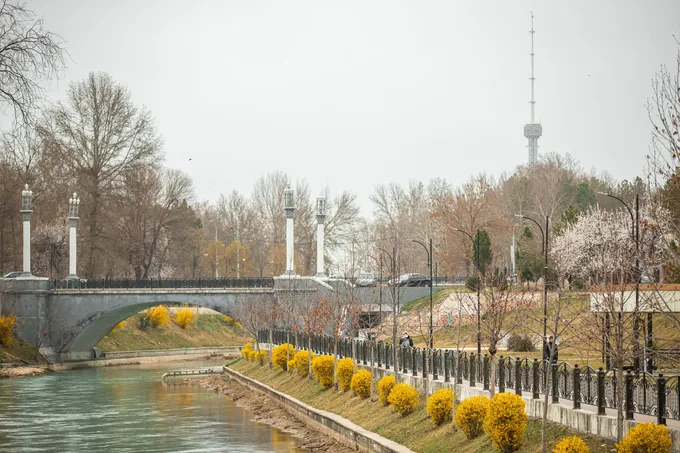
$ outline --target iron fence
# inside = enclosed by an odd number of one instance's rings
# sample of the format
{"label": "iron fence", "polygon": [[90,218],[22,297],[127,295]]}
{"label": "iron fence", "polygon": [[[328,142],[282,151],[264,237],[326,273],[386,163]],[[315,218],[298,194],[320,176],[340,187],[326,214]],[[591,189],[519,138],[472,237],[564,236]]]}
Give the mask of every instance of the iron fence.
{"label": "iron fence", "polygon": [[[626,419],[633,419],[635,413],[656,416],[658,424],[665,424],[667,418],[680,420],[680,376],[666,377],[662,374],[655,376],[648,373],[624,373],[571,364],[499,356],[497,361],[494,383],[499,392],[530,393],[535,400],[545,394],[550,378],[551,399],[555,404],[561,399],[572,401],[573,408],[580,409],[582,404],[596,406],[598,414],[604,414],[607,408],[616,409],[618,400],[622,398]],[[429,371],[429,378],[473,386],[479,385],[489,390],[491,375],[491,361],[488,355],[450,350],[397,347],[399,372],[425,377],[425,368]],[[392,344],[380,342],[353,340],[344,338],[337,341],[337,352],[340,358],[351,357],[362,364],[394,370],[394,348]],[[258,335],[258,341],[276,344],[291,342],[296,349],[306,349],[310,343],[314,352],[318,354],[333,354],[333,339],[328,336],[293,334],[284,330],[261,330]],[[619,379],[623,379],[622,396],[617,395],[617,384]]]}
{"label": "iron fence", "polygon": [[51,280],[53,289],[95,290],[114,289],[126,290],[133,289],[224,289],[235,288],[239,289],[274,288],[274,279],[270,277],[244,277],[242,278],[185,279],[87,279],[57,279]]}

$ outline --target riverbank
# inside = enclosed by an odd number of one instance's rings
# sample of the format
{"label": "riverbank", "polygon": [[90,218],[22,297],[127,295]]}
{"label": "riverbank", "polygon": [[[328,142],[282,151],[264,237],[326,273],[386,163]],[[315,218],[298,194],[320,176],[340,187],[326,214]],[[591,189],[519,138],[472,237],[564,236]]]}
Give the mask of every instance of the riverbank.
{"label": "riverbank", "polygon": [[226,376],[211,376],[198,381],[200,386],[231,398],[236,405],[250,412],[253,416],[254,421],[271,426],[300,439],[300,447],[306,451],[336,453],[349,453],[353,451],[324,434],[309,428],[301,421],[289,414],[281,405],[267,397],[251,390]]}
{"label": "riverbank", "polygon": [[[337,414],[366,429],[407,447],[416,452],[455,451],[462,453],[470,453],[484,451],[495,451],[486,435],[469,441],[462,432],[452,433],[450,424],[438,427],[434,426],[428,418],[421,398],[421,406],[413,413],[406,417],[402,417],[391,409],[369,399],[362,400],[354,396],[352,392],[336,392],[332,390],[322,390],[318,383],[284,371],[271,369],[267,366],[260,367],[258,363],[242,360],[230,366],[235,370],[247,376],[301,401],[315,408]],[[548,429],[549,451],[553,449],[558,440],[567,436],[578,435],[586,441],[592,453],[606,453],[612,450],[613,442],[594,436],[580,434],[560,425],[549,423]],[[541,421],[537,419],[529,419],[524,441],[519,453],[541,452]]]}

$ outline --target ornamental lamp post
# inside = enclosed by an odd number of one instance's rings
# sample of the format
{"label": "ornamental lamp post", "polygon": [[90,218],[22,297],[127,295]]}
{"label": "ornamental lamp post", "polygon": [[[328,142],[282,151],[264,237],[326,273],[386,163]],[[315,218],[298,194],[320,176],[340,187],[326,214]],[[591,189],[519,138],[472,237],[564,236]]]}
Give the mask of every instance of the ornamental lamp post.
{"label": "ornamental lamp post", "polygon": [[325,278],[324,265],[324,257],[325,223],[327,206],[326,197],[320,196],[316,200],[317,237],[317,254],[316,259],[317,267],[316,278]]}
{"label": "ornamental lamp post", "polygon": [[69,218],[68,216],[69,224],[69,272],[68,279],[77,279],[77,227],[77,222],[79,218],[79,210],[80,200],[74,191],[72,198],[69,199]]}
{"label": "ornamental lamp post", "polygon": [[[641,274],[639,260],[639,194],[635,194],[635,215],[630,207],[620,198],[608,193],[602,192],[598,192],[598,194],[617,200],[625,207],[631,216],[632,228],[631,233],[634,241],[636,258],[635,263],[635,310],[633,322],[635,354],[634,363],[634,369],[637,373],[640,369],[639,344],[639,286]],[[652,313],[648,311],[647,318],[647,326],[648,328],[646,349],[651,349],[652,345]],[[643,359],[645,371],[651,372],[653,363],[650,356]],[[643,355],[647,356],[647,350],[645,350]]]}
{"label": "ornamental lamp post", "polygon": [[474,246],[476,243],[475,251],[475,255],[477,274],[477,346],[477,354],[481,354],[481,320],[480,297],[481,278],[480,271],[480,231],[481,230],[477,229],[476,238],[478,239],[473,238],[472,235],[463,230],[456,228],[452,228],[453,231],[456,231],[464,234],[472,241]]}
{"label": "ornamental lamp post", "polygon": [[546,215],[545,226],[545,232],[538,222],[531,218],[517,213],[515,216],[516,217],[528,220],[534,223],[538,228],[542,236],[542,251],[544,254],[545,261],[544,268],[544,280],[543,303],[543,351],[545,351],[547,334],[547,296],[548,260],[548,250],[549,228],[549,217]]}
{"label": "ornamental lamp post", "polygon": [[30,191],[27,183],[21,194],[22,206],[20,213],[22,214],[23,232],[23,268],[22,277],[31,277],[31,240],[30,221],[32,212],[32,202],[33,194],[31,190]]}
{"label": "ornamental lamp post", "polygon": [[284,190],[284,208],[286,220],[286,265],[284,275],[291,276],[295,276],[294,263],[294,231],[295,191],[289,187]]}
{"label": "ornamental lamp post", "polygon": [[433,263],[432,240],[430,237],[429,242],[429,249],[425,244],[420,241],[416,240],[412,240],[410,241],[421,245],[425,249],[427,256],[427,262],[429,270],[430,275],[429,288],[430,292],[429,297],[429,308],[430,312],[429,327],[429,348],[433,349],[433,302]]}

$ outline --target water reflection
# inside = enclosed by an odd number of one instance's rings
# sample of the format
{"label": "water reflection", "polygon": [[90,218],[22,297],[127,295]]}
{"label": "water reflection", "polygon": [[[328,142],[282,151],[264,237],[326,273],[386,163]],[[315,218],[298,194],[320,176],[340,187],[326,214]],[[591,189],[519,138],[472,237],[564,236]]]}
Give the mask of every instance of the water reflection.
{"label": "water reflection", "polygon": [[169,369],[204,366],[209,364],[202,362],[198,363],[91,369],[47,374],[43,376],[0,381],[0,451],[27,452],[97,452],[101,451],[134,452],[298,452],[294,441],[287,435],[264,425],[249,421],[249,414],[225,398],[195,386],[161,384],[160,375]]}

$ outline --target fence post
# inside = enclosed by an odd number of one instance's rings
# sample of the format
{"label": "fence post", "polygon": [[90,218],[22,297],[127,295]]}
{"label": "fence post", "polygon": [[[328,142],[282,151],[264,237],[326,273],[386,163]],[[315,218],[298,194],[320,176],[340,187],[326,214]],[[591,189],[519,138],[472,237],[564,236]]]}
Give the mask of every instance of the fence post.
{"label": "fence post", "polygon": [[539,363],[536,358],[532,363],[532,399],[540,399],[539,390]]}
{"label": "fence post", "polygon": [[633,376],[630,369],[625,376],[624,380],[625,402],[625,408],[626,416],[625,414],[627,420],[634,420],[633,391]]}
{"label": "fence post", "polygon": [[412,374],[413,376],[417,376],[417,352],[416,348],[411,348],[412,360],[411,364],[412,366]]}
{"label": "fence post", "polygon": [[490,367],[489,358],[488,354],[484,354],[483,361],[483,389],[485,390],[489,390],[489,381]]}
{"label": "fence post", "polygon": [[377,343],[376,347],[377,353],[377,364],[378,368],[381,368],[381,343]]}
{"label": "fence post", "polygon": [[559,403],[558,388],[558,367],[557,363],[551,363],[551,373],[552,385],[551,383],[552,389],[552,403]]}
{"label": "fence post", "polygon": [[658,375],[657,382],[657,406],[658,410],[657,417],[657,424],[666,425],[666,415],[665,417],[666,409],[666,380],[662,373]]}
{"label": "fence post", "polygon": [[505,358],[501,355],[499,358],[498,370],[499,382],[498,389],[499,387],[499,393],[501,393],[505,392]]}
{"label": "fence post", "polygon": [[521,359],[517,356],[515,363],[515,392],[516,394],[521,396],[522,394],[521,373]]}
{"label": "fence post", "polygon": [[424,378],[428,378],[427,373],[427,364],[428,356],[427,352],[429,352],[425,349],[423,349],[422,358],[422,363],[423,367],[422,370],[422,377]]}
{"label": "fence post", "polygon": [[450,355],[451,355],[449,350],[445,350],[444,353],[443,359],[444,371],[444,382],[450,382],[450,365],[449,361],[450,359]]}
{"label": "fence post", "polygon": [[475,354],[470,354],[470,363],[469,382],[471,387],[475,387]]}
{"label": "fence post", "polygon": [[437,358],[439,355],[440,351],[436,349],[432,349],[432,368],[433,380],[438,380]]}
{"label": "fence post", "polygon": [[401,372],[404,373],[406,372],[406,363],[405,359],[406,353],[406,348],[402,347],[400,347],[401,367]]}
{"label": "fence post", "polygon": [[598,415],[606,415],[605,405],[605,401],[604,378],[604,373],[603,368],[600,367],[597,372],[597,397]]}
{"label": "fence post", "polygon": [[366,341],[363,341],[362,344],[363,362],[364,365],[367,365],[367,345]]}
{"label": "fence post", "polygon": [[579,365],[575,363],[573,370],[573,409],[581,409],[581,377]]}
{"label": "fence post", "polygon": [[456,384],[463,384],[462,371],[463,351],[457,351],[455,360],[456,360],[455,364],[456,364],[455,368],[456,376]]}

